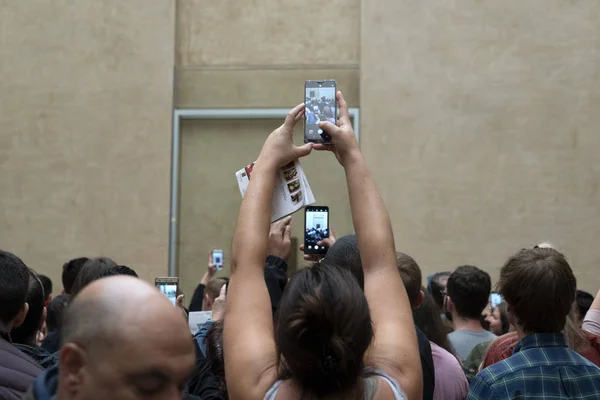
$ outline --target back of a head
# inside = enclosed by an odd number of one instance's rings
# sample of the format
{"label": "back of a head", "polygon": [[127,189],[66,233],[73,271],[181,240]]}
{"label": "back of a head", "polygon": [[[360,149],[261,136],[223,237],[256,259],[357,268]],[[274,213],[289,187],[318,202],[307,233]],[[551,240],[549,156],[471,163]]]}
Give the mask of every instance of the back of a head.
{"label": "back of a head", "polygon": [[206,287],[206,294],[213,300],[217,298],[219,296],[222,286],[226,284],[227,282],[225,279],[221,278],[216,278],[209,281]]}
{"label": "back of a head", "polygon": [[63,287],[66,294],[71,294],[73,286],[78,274],[83,266],[89,259],[85,257],[74,259],[63,265],[62,280]]}
{"label": "back of a head", "polygon": [[414,259],[406,254],[397,252],[396,256],[397,266],[408,296],[411,305],[413,309],[418,306],[421,291],[422,279],[421,269]]}
{"label": "back of a head", "polygon": [[[112,276],[90,282],[77,296],[73,296],[64,313],[62,335],[63,343],[72,342],[82,343],[95,340],[107,342],[112,341],[117,333],[141,329],[140,322],[153,323],[154,317],[148,316],[173,307],[158,290],[139,279],[127,276]],[[154,302],[152,313],[140,311],[139,307],[133,304],[138,301]],[[122,323],[129,320],[129,324]],[[126,286],[127,290],[123,290]]]}
{"label": "back of a head", "polygon": [[8,324],[14,319],[24,306],[27,296],[29,284],[29,271],[27,267],[20,258],[11,253],[0,250],[0,321],[4,324]]}
{"label": "back of a head", "polygon": [[433,273],[428,279],[428,290],[431,295],[440,309],[443,309],[444,304],[444,297],[442,293],[446,288],[447,285],[447,281],[451,274],[451,271],[442,271],[444,272]]}
{"label": "back of a head", "polygon": [[225,370],[223,348],[223,329],[224,325],[222,319],[214,323],[207,333],[206,338],[206,358],[210,365],[211,369],[217,380],[220,390],[226,393],[227,389],[225,377]]}
{"label": "back of a head", "polygon": [[572,308],[576,291],[576,279],[570,266],[564,256],[553,248],[523,249],[508,259],[501,271],[498,286],[499,291],[507,303],[509,310],[515,315],[517,322],[526,333],[544,333],[559,332],[564,329],[566,318]]}
{"label": "back of a head", "polygon": [[47,316],[46,320],[48,332],[52,332],[61,328],[63,319],[64,311],[69,301],[70,295],[60,295],[53,298],[50,302],[47,307]]}
{"label": "back of a head", "polygon": [[415,324],[427,337],[432,342],[443,348],[451,353],[455,353],[448,340],[447,336],[441,317],[441,310],[437,305],[432,295],[424,288],[422,288],[424,295],[423,301],[419,308],[413,310],[413,316]]}
{"label": "back of a head", "polygon": [[356,235],[347,235],[338,239],[328,251],[325,256],[325,260],[328,265],[334,265],[349,270],[355,277],[361,289],[364,290],[364,276],[358,243]]}
{"label": "back of a head", "polygon": [[594,299],[593,295],[587,292],[580,290],[576,290],[576,299],[578,315],[580,322],[584,319],[586,314],[591,307],[592,303],[593,303]]}
{"label": "back of a head", "polygon": [[53,291],[53,285],[52,280],[48,277],[44,275],[37,275],[37,276],[43,287],[44,292],[45,296],[45,300],[49,299]]}
{"label": "back of a head", "polygon": [[118,266],[111,267],[105,270],[104,270],[94,277],[93,281],[104,278],[112,276],[118,276],[120,275],[125,276],[129,276],[139,278],[138,274],[132,269],[126,266],[120,265],[116,265]]}
{"label": "back of a head", "polygon": [[25,319],[21,325],[11,331],[11,335],[13,342],[28,345],[35,344],[36,334],[40,328],[46,299],[44,288],[39,278],[33,270],[29,270],[29,285],[26,300],[29,306],[29,308]]}
{"label": "back of a head", "polygon": [[448,279],[446,290],[454,305],[458,314],[464,318],[480,320],[482,312],[488,304],[491,291],[491,279],[488,273],[474,266],[461,266],[456,269]]}
{"label": "back of a head", "polygon": [[74,297],[86,286],[95,280],[96,276],[117,265],[114,261],[109,258],[102,257],[87,260],[79,272],[72,288],[71,296]]}
{"label": "back of a head", "polygon": [[275,335],[278,351],[283,357],[286,377],[292,378],[302,389],[314,396],[321,397],[331,394],[345,392],[354,388],[364,368],[363,357],[373,338],[373,329],[367,300],[355,277],[347,269],[323,263],[316,263],[310,268],[301,269],[292,278],[285,289],[278,310]]}

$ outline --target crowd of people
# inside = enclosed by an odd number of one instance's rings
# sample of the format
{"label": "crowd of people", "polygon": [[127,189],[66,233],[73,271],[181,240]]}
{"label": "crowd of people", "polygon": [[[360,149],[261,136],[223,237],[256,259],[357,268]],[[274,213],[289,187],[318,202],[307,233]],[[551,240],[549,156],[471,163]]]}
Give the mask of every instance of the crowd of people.
{"label": "crowd of people", "polygon": [[[376,400],[425,399],[600,399],[600,297],[577,290],[577,281],[566,257],[547,243],[519,250],[505,261],[494,288],[489,273],[469,264],[423,278],[419,264],[409,255],[396,251],[390,218],[357,144],[343,96],[337,92],[341,118],[334,124],[326,120],[318,125],[333,138],[333,144],[306,144],[298,148],[292,143],[293,126],[304,116],[304,104],[292,109],[281,126],[266,139],[241,206],[232,244],[231,277],[216,278],[217,268],[211,261],[187,308],[180,294],[175,306],[153,286],[139,279],[135,271],[106,257],[73,259],[63,266],[61,295],[52,296],[53,283],[26,266],[16,255],[0,250],[0,399],[54,400],[205,399],[372,399]],[[355,234],[336,238],[331,234],[319,244],[329,247],[326,256],[305,255],[313,264],[287,277],[287,261],[291,253],[291,217],[270,224],[272,198],[278,169],[298,158],[307,156],[314,150],[333,152],[346,174]],[[196,311],[212,311],[212,317],[192,336],[186,317]]]}
{"label": "crowd of people", "polygon": [[335,123],[335,115],[336,111],[334,98],[327,98],[326,96],[322,96],[317,98],[306,97],[305,105],[305,109],[307,121],[308,124],[316,124],[321,121]]}

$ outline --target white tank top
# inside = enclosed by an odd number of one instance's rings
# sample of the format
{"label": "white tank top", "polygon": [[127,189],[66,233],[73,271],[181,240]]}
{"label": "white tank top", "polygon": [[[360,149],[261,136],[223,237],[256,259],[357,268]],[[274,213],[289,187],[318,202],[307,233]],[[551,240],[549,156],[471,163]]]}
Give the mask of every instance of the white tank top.
{"label": "white tank top", "polygon": [[[377,388],[377,377],[379,377],[389,385],[392,391],[395,400],[408,400],[397,381],[391,377],[385,372],[381,370],[369,369],[368,372],[370,376],[363,378],[365,383],[364,388],[364,400],[372,400]],[[276,400],[279,387],[285,381],[279,380],[271,387],[265,396],[263,400]]]}

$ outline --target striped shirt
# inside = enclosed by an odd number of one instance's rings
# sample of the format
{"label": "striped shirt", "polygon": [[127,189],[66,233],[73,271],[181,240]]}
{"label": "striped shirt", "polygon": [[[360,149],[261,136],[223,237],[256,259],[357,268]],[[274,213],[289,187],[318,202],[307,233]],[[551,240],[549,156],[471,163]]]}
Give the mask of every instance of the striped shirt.
{"label": "striped shirt", "polygon": [[467,400],[518,399],[583,399],[587,400],[600,399],[600,368],[568,348],[563,334],[559,333],[531,334],[523,338],[517,345],[512,356],[483,370],[472,381]]}

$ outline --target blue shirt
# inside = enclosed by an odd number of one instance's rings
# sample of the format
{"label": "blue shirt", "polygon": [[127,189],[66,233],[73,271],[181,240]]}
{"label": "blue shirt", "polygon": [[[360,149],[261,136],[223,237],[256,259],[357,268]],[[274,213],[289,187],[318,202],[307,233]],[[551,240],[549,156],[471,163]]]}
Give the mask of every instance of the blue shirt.
{"label": "blue shirt", "polygon": [[512,356],[483,370],[472,380],[468,400],[510,399],[583,399],[589,400],[600,399],[600,368],[568,348],[563,334],[559,333],[531,334],[523,338],[517,345]]}

